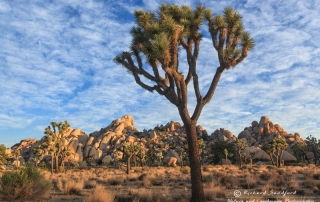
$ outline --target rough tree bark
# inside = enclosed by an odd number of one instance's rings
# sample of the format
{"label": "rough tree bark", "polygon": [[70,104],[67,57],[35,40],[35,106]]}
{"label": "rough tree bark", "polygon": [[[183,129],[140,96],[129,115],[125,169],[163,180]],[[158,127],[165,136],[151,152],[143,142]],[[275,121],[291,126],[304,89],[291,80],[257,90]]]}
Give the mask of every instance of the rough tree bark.
{"label": "rough tree bark", "polygon": [[184,123],[185,129],[186,129],[187,139],[189,147],[193,148],[195,149],[189,149],[189,156],[191,173],[192,191],[192,196],[191,201],[205,201],[202,179],[201,168],[200,158],[198,146],[198,139],[196,129],[196,125],[195,121],[190,123]]}

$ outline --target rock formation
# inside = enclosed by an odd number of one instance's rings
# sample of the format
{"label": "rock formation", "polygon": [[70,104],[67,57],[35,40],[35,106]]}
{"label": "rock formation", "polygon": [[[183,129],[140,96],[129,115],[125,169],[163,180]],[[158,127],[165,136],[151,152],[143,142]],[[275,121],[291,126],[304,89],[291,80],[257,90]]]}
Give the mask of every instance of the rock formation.
{"label": "rock formation", "polygon": [[[157,126],[153,129],[138,132],[134,125],[134,119],[130,115],[126,115],[119,119],[112,121],[110,125],[97,131],[92,132],[88,136],[83,130],[68,128],[64,135],[68,137],[67,142],[68,148],[74,155],[75,162],[87,161],[87,165],[95,165],[91,163],[99,161],[104,165],[109,165],[120,160],[124,157],[123,144],[138,144],[144,150],[145,154],[152,151],[155,155],[154,161],[161,163],[166,163],[170,162],[176,164],[182,163],[183,153],[186,153],[187,143],[186,133],[184,127],[178,122],[169,121],[166,125]],[[273,138],[278,137],[285,138],[286,142],[291,146],[297,142],[303,141],[298,133],[292,134],[285,131],[280,125],[272,123],[267,116],[262,116],[259,122],[253,121],[250,126],[245,128],[238,134],[238,139],[242,139],[249,144],[245,151],[247,157],[253,155],[253,159],[261,159],[270,160],[270,157],[261,150],[260,147],[271,142]],[[222,128],[215,130],[209,137],[206,130],[201,126],[197,126],[197,132],[199,139],[203,139],[204,148],[202,148],[203,156],[210,156],[212,145],[219,141],[224,141],[228,143],[232,143],[236,141],[237,137],[229,130]],[[20,150],[21,156],[18,163],[22,166],[25,161],[32,161],[35,157],[34,148],[44,143],[45,139],[38,140],[29,138],[14,145],[11,149],[5,152],[11,153],[16,150]],[[52,158],[47,154],[43,159],[48,161]],[[203,157],[201,161],[205,162],[209,159]],[[227,163],[223,159],[221,163]],[[290,155],[288,158],[293,159]]]}
{"label": "rock formation", "polygon": [[286,132],[279,124],[273,124],[273,122],[266,116],[262,116],[259,122],[255,121],[252,122],[251,126],[247,127],[241,132],[239,133],[238,138],[241,139],[245,139],[249,146],[252,146],[265,145],[272,141],[273,138],[276,138],[283,137],[289,145],[296,142],[300,142],[303,141],[298,133],[293,134],[291,133]]}

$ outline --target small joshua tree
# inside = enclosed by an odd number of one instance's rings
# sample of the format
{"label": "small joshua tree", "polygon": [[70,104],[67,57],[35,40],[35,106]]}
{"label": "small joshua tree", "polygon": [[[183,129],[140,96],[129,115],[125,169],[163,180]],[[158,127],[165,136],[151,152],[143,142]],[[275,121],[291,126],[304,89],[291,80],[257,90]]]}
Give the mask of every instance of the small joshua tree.
{"label": "small joshua tree", "polygon": [[269,142],[270,146],[271,147],[275,149],[274,156],[276,157],[276,161],[277,167],[280,167],[281,165],[282,156],[283,152],[288,146],[288,145],[285,140],[286,139],[278,138],[274,138],[271,142],[270,144]]}
{"label": "small joshua tree", "polygon": [[21,150],[17,149],[13,152],[13,157],[15,157],[16,165],[15,165],[17,170],[18,170],[20,162],[19,161],[20,151]]}
{"label": "small joshua tree", "polygon": [[243,152],[246,147],[247,147],[247,143],[245,141],[241,140],[237,140],[235,143],[235,149],[239,157],[239,165],[241,169],[242,165],[242,162]]}
{"label": "small joshua tree", "polygon": [[276,148],[273,146],[275,145],[269,144],[265,145],[262,147],[262,151],[263,149],[269,156],[272,162],[272,165],[276,165],[275,164],[273,157],[275,156]]}
{"label": "small joshua tree", "polygon": [[127,169],[126,173],[129,174],[131,164],[130,163],[131,158],[135,156],[139,153],[140,149],[141,146],[137,144],[130,144],[126,143],[124,144],[123,145],[123,153],[126,155],[127,159]]}
{"label": "small joshua tree", "polygon": [[228,163],[228,157],[227,159],[228,155],[228,151],[225,147],[224,151],[226,163],[227,166]]}
{"label": "small joshua tree", "polygon": [[51,155],[55,160],[55,168],[56,172],[59,172],[59,158],[65,147],[65,142],[67,137],[65,137],[65,133],[66,131],[70,126],[67,120],[59,123],[55,122],[51,122],[51,126],[49,126],[45,129],[46,139],[45,143],[43,144],[48,150]]}
{"label": "small joshua tree", "polygon": [[7,161],[6,158],[7,160],[6,148],[4,144],[1,144],[0,147],[0,165],[5,165]]}

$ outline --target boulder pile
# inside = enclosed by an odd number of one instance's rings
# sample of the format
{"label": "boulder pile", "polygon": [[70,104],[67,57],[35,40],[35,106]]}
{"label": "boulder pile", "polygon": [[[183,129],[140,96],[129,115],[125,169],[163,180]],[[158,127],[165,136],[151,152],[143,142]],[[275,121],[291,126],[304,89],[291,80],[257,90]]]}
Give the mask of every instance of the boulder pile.
{"label": "boulder pile", "polygon": [[[78,162],[84,161],[85,163],[89,159],[99,161],[103,164],[107,165],[119,160],[124,156],[123,145],[139,144],[144,149],[145,153],[152,150],[161,163],[176,165],[182,163],[183,152],[187,147],[187,140],[185,128],[178,122],[169,121],[166,125],[156,126],[154,129],[146,130],[140,132],[135,128],[133,116],[126,115],[121,118],[113,121],[106,127],[93,132],[88,135],[83,131],[79,129],[68,128],[65,133],[67,144],[69,149],[74,155],[74,160]],[[274,138],[281,136],[285,138],[286,142],[290,145],[303,141],[297,133],[294,134],[286,132],[279,124],[273,124],[267,116],[262,116],[259,122],[253,121],[250,126],[245,128],[238,134],[238,138],[229,130],[222,128],[216,130],[209,136],[206,130],[201,126],[197,126],[197,132],[199,139],[203,139],[203,146],[202,150],[205,155],[210,154],[212,145],[219,141],[224,141],[230,143],[234,143],[237,139],[241,139],[248,143],[247,156],[258,151],[256,158],[262,156],[260,147],[269,143]],[[29,138],[21,141],[13,146],[7,152],[12,154],[16,150],[20,150],[19,164],[22,165],[26,161],[32,161],[36,157],[34,148],[46,142],[44,137],[40,140]],[[52,159],[47,152],[44,159]],[[202,161],[207,161],[203,157]],[[265,155],[264,158],[269,159]],[[227,162],[220,162],[223,164]]]}
{"label": "boulder pile", "polygon": [[284,137],[286,141],[289,145],[294,144],[297,142],[299,142],[303,141],[298,133],[294,133],[294,134],[286,132],[279,124],[273,124],[273,122],[269,120],[270,119],[266,116],[262,116],[259,122],[255,121],[252,122],[251,126],[247,127],[241,132],[239,133],[238,138],[243,140],[247,142],[249,146],[253,146],[265,145],[272,141],[275,138]]}

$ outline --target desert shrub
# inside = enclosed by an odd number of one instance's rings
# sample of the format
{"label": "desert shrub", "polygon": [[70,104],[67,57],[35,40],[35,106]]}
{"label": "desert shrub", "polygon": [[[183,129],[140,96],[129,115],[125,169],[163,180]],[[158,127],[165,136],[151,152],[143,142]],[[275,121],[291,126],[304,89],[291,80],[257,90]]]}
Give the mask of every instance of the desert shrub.
{"label": "desert shrub", "polygon": [[138,180],[141,181],[148,175],[145,173],[144,173],[142,174],[138,177]]}
{"label": "desert shrub", "polygon": [[129,191],[130,194],[132,195],[133,199],[134,202],[148,202],[152,201],[153,202],[168,201],[172,201],[171,197],[167,188],[158,192],[153,192],[150,190],[143,188],[140,189],[134,189]]}
{"label": "desert shrub", "polygon": [[143,181],[143,186],[147,187],[154,186],[161,186],[163,182],[161,179],[162,178],[157,177],[152,174],[149,174],[145,176],[142,181]]}
{"label": "desert shrub", "polygon": [[299,183],[296,181],[291,181],[289,184],[288,188],[290,189],[288,190],[298,190],[300,187]]}
{"label": "desert shrub", "polygon": [[236,188],[238,183],[238,178],[236,178],[232,175],[227,175],[225,176],[220,179],[220,183],[228,189]]}
{"label": "desert shrub", "polygon": [[52,185],[51,182],[47,181],[43,175],[38,171],[38,169],[32,166],[28,165],[27,167],[23,168],[19,171],[13,172],[8,172],[4,173],[0,180],[0,195],[7,197],[4,199],[11,201],[19,200],[23,201],[31,199],[35,199],[44,197],[50,190]]}
{"label": "desert shrub", "polygon": [[185,174],[190,174],[190,167],[186,166],[182,167],[181,166],[180,171]]}
{"label": "desert shrub", "polygon": [[210,173],[212,174],[211,175],[216,179],[219,181],[220,181],[220,179],[227,175],[224,171],[214,171]]}
{"label": "desert shrub", "polygon": [[85,180],[84,187],[86,189],[90,189],[95,188],[97,183],[95,182],[97,181],[91,180],[87,180],[86,182]]}
{"label": "desert shrub", "polygon": [[299,195],[304,196],[306,194],[304,189],[300,189],[296,191],[296,194]]}
{"label": "desert shrub", "polygon": [[251,189],[257,186],[257,182],[255,178],[253,177],[255,176],[251,176],[247,175],[246,177],[245,175],[245,178],[243,182],[242,187],[246,189]]}
{"label": "desert shrub", "polygon": [[213,182],[217,179],[211,174],[207,174],[202,176],[202,180],[204,183],[208,183]]}
{"label": "desert shrub", "polygon": [[65,172],[65,167],[63,166],[59,166],[59,172],[61,173]]}
{"label": "desert shrub", "polygon": [[84,185],[83,181],[79,180],[73,180],[69,179],[67,180],[59,178],[57,181],[57,187],[63,194],[68,195],[81,195],[81,192],[84,187]]}
{"label": "desert shrub", "polygon": [[205,195],[205,199],[208,201],[214,201],[218,198],[226,198],[225,190],[224,190],[219,187],[213,187],[215,188],[205,189],[204,188]]}
{"label": "desert shrub", "polygon": [[277,171],[280,175],[284,175],[286,172],[286,170],[282,169],[278,169]]}
{"label": "desert shrub", "polygon": [[306,188],[314,188],[316,185],[315,181],[310,179],[303,181],[302,185]]}
{"label": "desert shrub", "polygon": [[122,177],[118,176],[116,177],[112,177],[108,179],[108,183],[111,185],[122,185],[125,181],[125,177],[121,176]]}
{"label": "desert shrub", "polygon": [[273,165],[268,165],[266,168],[270,170],[277,170],[277,167]]}
{"label": "desert shrub", "polygon": [[115,198],[115,196],[111,193],[110,193],[106,190],[105,189],[102,185],[97,185],[87,198],[86,201],[89,202],[113,202]]}
{"label": "desert shrub", "polygon": [[270,179],[274,174],[273,174],[269,172],[265,172],[260,175],[260,179],[266,181]]}
{"label": "desert shrub", "polygon": [[127,180],[130,181],[138,181],[138,178],[141,177],[137,174],[131,174],[127,176]]}
{"label": "desert shrub", "polygon": [[285,187],[287,184],[284,177],[285,176],[279,175],[278,176],[273,178],[271,182],[272,185],[278,187]]}
{"label": "desert shrub", "polygon": [[320,180],[320,174],[318,173],[313,175],[313,179],[318,180]]}

